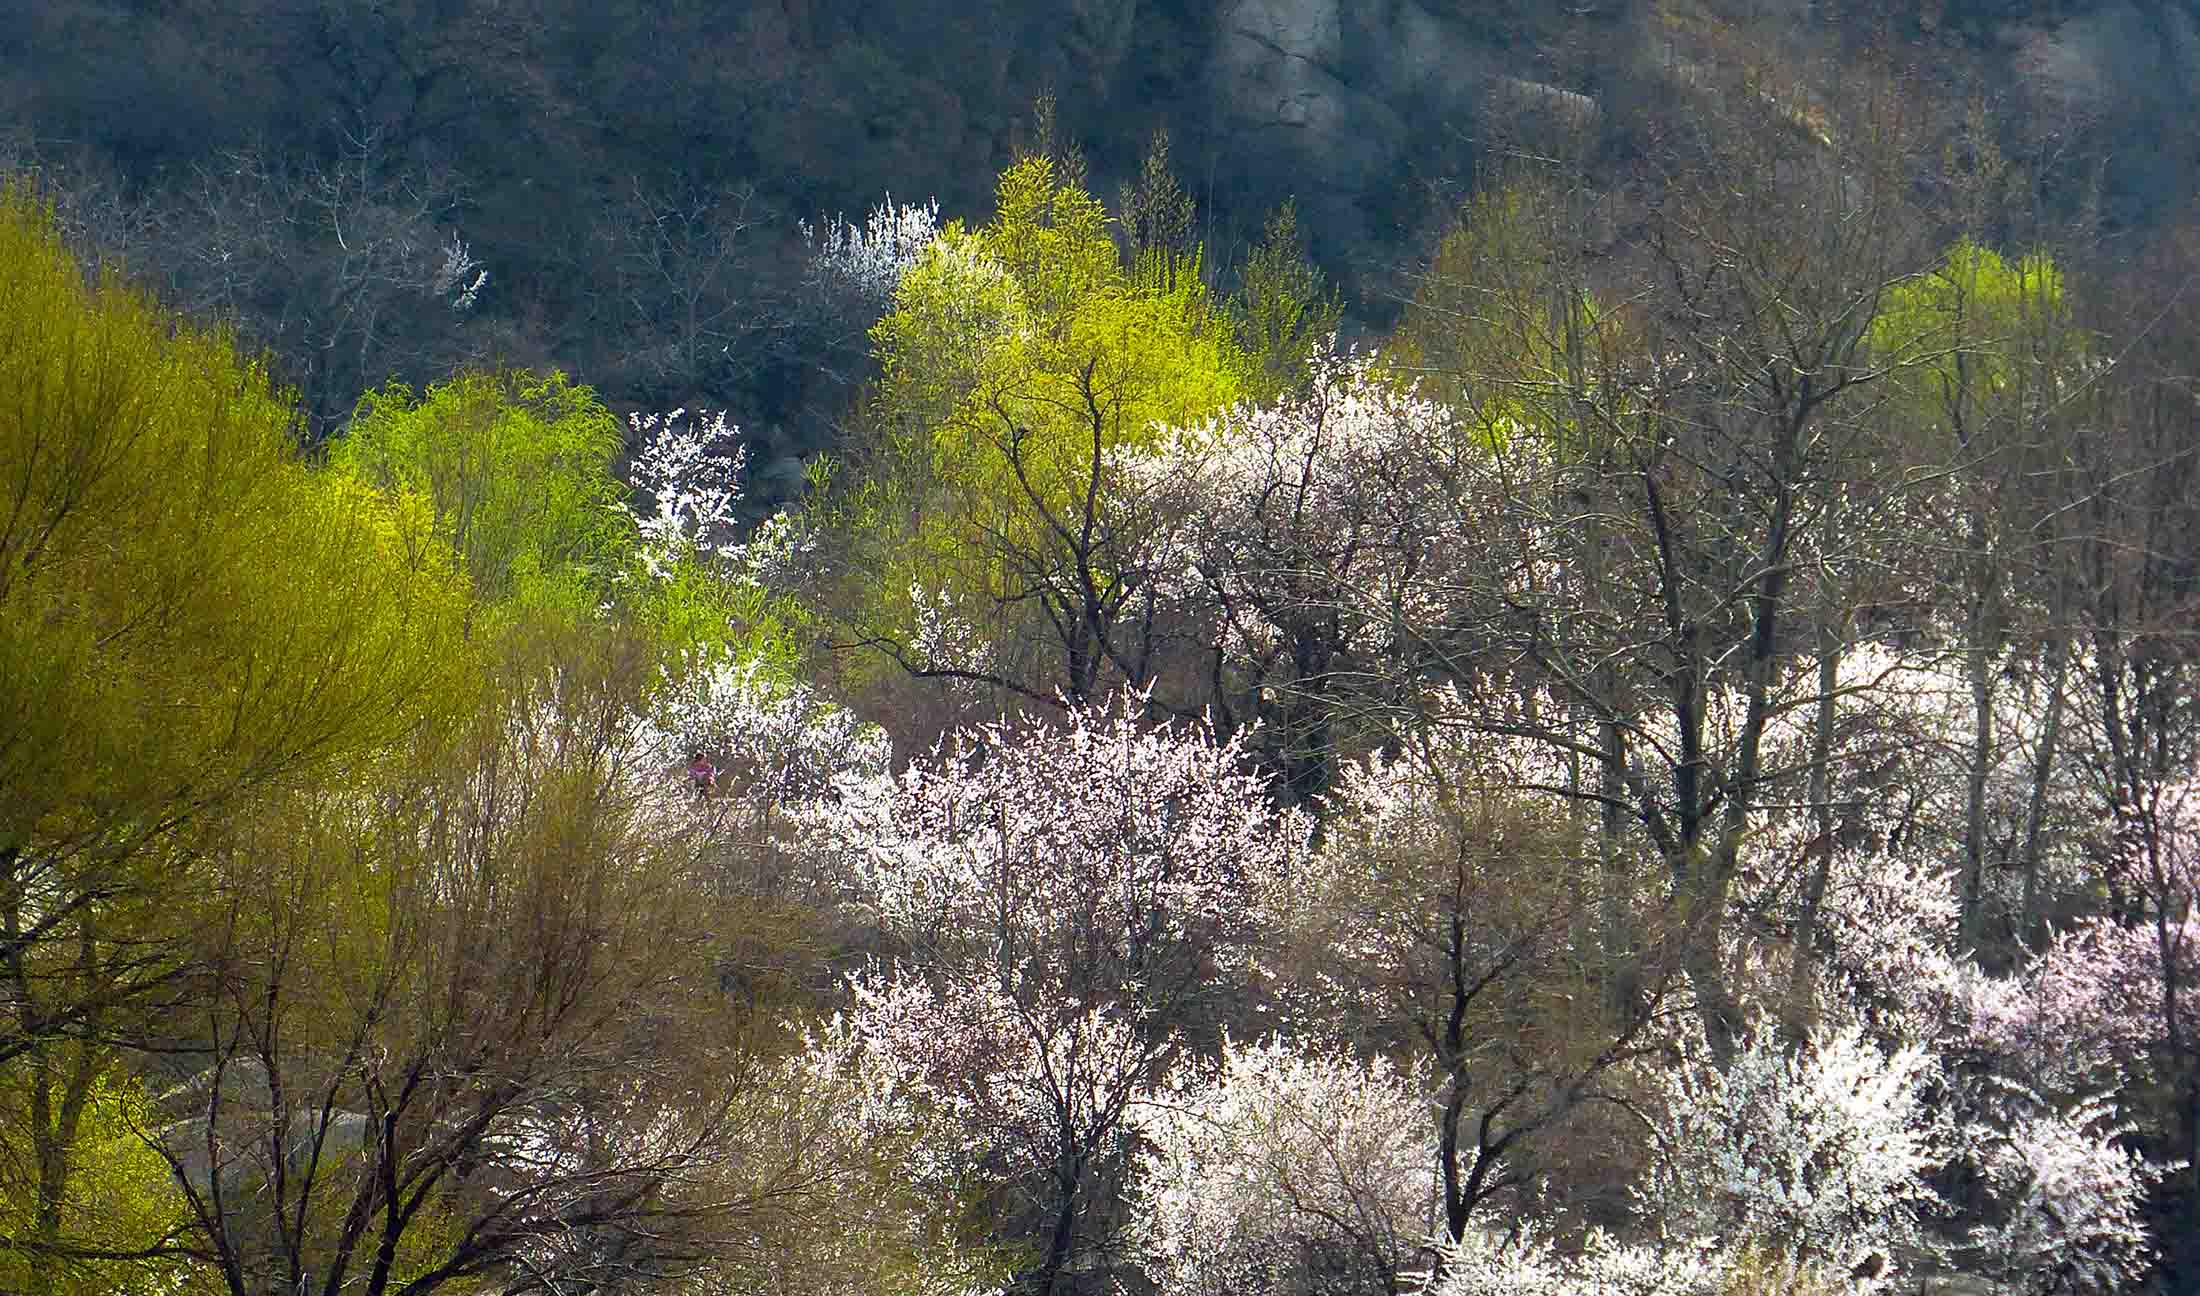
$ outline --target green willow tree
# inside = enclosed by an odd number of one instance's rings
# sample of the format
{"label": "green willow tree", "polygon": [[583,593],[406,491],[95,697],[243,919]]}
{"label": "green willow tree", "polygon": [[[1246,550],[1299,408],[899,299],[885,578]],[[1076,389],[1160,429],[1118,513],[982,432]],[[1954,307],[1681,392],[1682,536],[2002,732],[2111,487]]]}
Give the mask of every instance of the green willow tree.
{"label": "green willow tree", "polygon": [[744,1204],[715,1182],[741,1134],[731,1112],[760,1062],[712,965],[715,949],[756,925],[750,916],[711,902],[696,877],[698,834],[662,750],[630,721],[654,669],[650,651],[612,627],[533,621],[500,638],[457,718],[369,766],[265,802],[236,819],[209,860],[205,916],[195,934],[207,973],[187,1019],[203,1059],[191,1103],[161,1140],[186,1197],[203,1265],[230,1296],[270,1291],[424,1294],[542,1271],[576,1283],[669,1278],[706,1266],[726,1219]]}
{"label": "green willow tree", "polygon": [[596,608],[636,554],[636,532],[623,506],[628,492],[610,473],[623,444],[620,425],[589,388],[570,383],[562,374],[470,373],[417,393],[397,383],[365,395],[331,454],[332,463],[384,488],[415,493],[430,502],[436,531],[459,553],[477,599],[493,605],[510,601],[582,615]]}
{"label": "green willow tree", "polygon": [[[1150,505],[1122,479],[1119,451],[1152,445],[1165,427],[1195,424],[1242,396],[1247,366],[1226,319],[1195,274],[1140,275],[1125,267],[1104,208],[1043,156],[1013,165],[1000,179],[997,219],[975,230],[952,224],[900,284],[893,310],[873,331],[882,374],[873,405],[881,447],[843,490],[837,516],[855,580],[837,596],[853,643],[872,649],[916,675],[973,680],[1037,700],[1091,698],[1121,679],[1144,680],[1153,666],[1156,628],[1145,603],[1157,574]],[[983,649],[959,654],[941,649],[939,628],[946,615],[966,619]]]}
{"label": "green willow tree", "polygon": [[[783,659],[789,655],[785,608],[735,564],[690,545],[652,555],[632,508],[639,492],[614,474],[626,450],[625,431],[593,390],[554,372],[470,372],[418,392],[396,382],[366,395],[330,452],[331,463],[384,489],[417,496],[426,502],[436,535],[456,552],[472,587],[475,607],[470,628],[495,633],[544,616],[567,624],[623,619],[669,655],[700,645],[734,646],[739,652]],[[681,421],[659,418],[637,424],[643,436]],[[728,459],[725,473],[737,477],[738,465]]]}
{"label": "green willow tree", "polygon": [[14,188],[0,191],[0,986],[0,1284],[15,1290],[67,1290],[97,1260],[157,1266],[180,1246],[138,1165],[106,1151],[135,1099],[122,1047],[164,1036],[163,1010],[185,992],[196,969],[181,939],[201,890],[201,843],[214,825],[252,798],[396,741],[437,711],[454,667],[464,585],[415,498],[378,493],[350,475],[315,471],[294,454],[295,408],[223,337],[180,325],[112,275],[89,285],[39,205]]}

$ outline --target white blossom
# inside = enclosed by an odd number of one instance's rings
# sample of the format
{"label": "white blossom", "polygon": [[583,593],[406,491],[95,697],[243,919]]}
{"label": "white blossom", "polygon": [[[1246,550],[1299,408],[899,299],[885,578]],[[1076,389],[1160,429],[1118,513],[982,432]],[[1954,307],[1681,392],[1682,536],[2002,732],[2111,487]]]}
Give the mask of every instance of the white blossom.
{"label": "white blossom", "polygon": [[718,653],[691,658],[659,697],[654,720],[666,737],[667,757],[684,760],[687,753],[702,751],[714,761],[727,785],[741,794],[788,806],[813,804],[835,798],[840,783],[883,776],[889,765],[892,747],[884,731],[825,699],[813,686],[779,679],[763,665]]}
{"label": "white blossom", "polygon": [[1453,525],[1456,483],[1444,474],[1466,440],[1447,406],[1421,397],[1378,370],[1375,358],[1327,348],[1312,357],[1306,390],[1268,405],[1239,405],[1206,425],[1170,432],[1151,450],[1124,453],[1119,466],[1135,490],[1171,492],[1191,532],[1174,540],[1187,555],[1178,579],[1161,591],[1184,605],[1214,608],[1213,639],[1229,657],[1258,667],[1283,646],[1315,625],[1326,629],[1328,652],[1365,657],[1389,652],[1400,620],[1424,624],[1439,613],[1441,583],[1415,574],[1454,571],[1466,539]]}
{"label": "white blossom", "polygon": [[1217,1296],[1249,1290],[1390,1291],[1395,1277],[1409,1267],[1435,1228],[1435,1129],[1427,1075],[1400,1070],[1381,1058],[1368,1061],[1273,1039],[1251,1046],[1229,1042],[1216,1073],[1186,1082],[1142,1104],[1137,1120],[1144,1138],[1132,1236],[1160,1290],[1192,1296]]}
{"label": "white blossom", "polygon": [[640,445],[631,468],[630,484],[652,504],[649,513],[633,513],[641,536],[643,560],[652,576],[663,577],[684,557],[720,555],[732,551],[745,453],[738,428],[728,423],[723,412],[690,418],[685,410],[676,409],[668,413],[630,416],[633,437]]}
{"label": "white blossom", "polygon": [[2059,1112],[2022,1087],[2002,1086],[1997,1110],[1969,1131],[1974,1146],[1969,1150],[1990,1194],[1989,1222],[1973,1228],[1969,1242],[1979,1267],[2017,1293],[2105,1296],[2140,1286],[2156,1254],[2146,1219],[2149,1193],[2175,1166],[2150,1162],[2121,1142],[2132,1131],[2116,1122],[2108,1096],[2095,1096]]}
{"label": "white blossom", "polygon": [[1121,985],[1147,977],[1155,960],[1183,958],[1194,944],[1219,954],[1244,935],[1249,919],[1242,898],[1290,860],[1304,825],[1269,810],[1262,781],[1242,771],[1242,748],[1197,726],[1151,731],[1140,722],[1141,699],[1126,693],[1105,708],[1073,710],[1063,725],[1022,732],[995,725],[960,734],[932,758],[895,777],[849,788],[830,825],[889,929],[946,945],[983,947],[987,959],[1005,964],[1055,948],[1080,961],[1051,964],[1041,974],[1062,979],[1100,972]]}
{"label": "white blossom", "polygon": [[1914,1044],[1886,1052],[1854,1028],[1819,1032],[1794,1051],[1768,1030],[1748,1040],[1724,1072],[1699,1056],[1657,1076],[1666,1107],[1657,1124],[1660,1152],[1638,1195],[1649,1218],[1668,1236],[1749,1240],[1774,1247],[1791,1263],[1880,1282],[1890,1281],[1908,1258],[1933,1255],[1939,1244],[1927,1225],[1948,1210],[1927,1177],[1950,1159],[1951,1134],[1927,1101],[1940,1067],[1928,1049]]}
{"label": "white blossom", "polygon": [[469,246],[454,232],[442,249],[442,261],[431,276],[430,291],[436,296],[447,297],[450,310],[458,314],[470,311],[477,303],[480,293],[488,284],[489,274],[472,255]]}
{"label": "white blossom", "polygon": [[802,221],[798,228],[809,250],[812,277],[868,303],[875,312],[891,301],[904,274],[919,261],[939,233],[939,208],[936,200],[920,204],[896,205],[889,195],[881,205],[871,211],[861,225],[835,219],[819,230]]}
{"label": "white blossom", "polygon": [[949,590],[912,583],[909,590],[912,618],[910,650],[913,665],[921,670],[947,672],[951,691],[966,698],[982,695],[984,686],[980,681],[994,673],[999,650],[994,640],[980,631],[970,618],[964,614],[955,596]]}
{"label": "white blossom", "polygon": [[[682,832],[719,851],[719,869],[738,862],[764,870],[750,882],[806,892],[811,903],[836,906],[848,901],[853,890],[839,851],[817,837],[843,787],[883,778],[891,763],[891,745],[884,731],[823,698],[813,686],[782,679],[764,665],[718,651],[694,655],[673,671],[636,727],[657,774],[655,795],[664,832]],[[700,798],[684,770],[698,752],[716,769],[716,788]]]}
{"label": "white blossom", "polygon": [[1472,1228],[1460,1241],[1439,1248],[1432,1276],[1420,1289],[1424,1296],[1726,1296],[1737,1257],[1732,1249],[1713,1242],[1681,1242],[1667,1245],[1623,1244],[1602,1232],[1592,1232],[1577,1252],[1562,1251],[1532,1221],[1506,1233]]}
{"label": "white blossom", "polygon": [[1128,1105],[1153,1082],[1161,1048],[1121,1016],[1077,1001],[1025,1002],[1000,981],[947,974],[934,978],[912,964],[870,970],[853,978],[846,1028],[863,1042],[863,1074],[883,1110],[907,1109],[930,1129],[911,1166],[926,1181],[948,1183],[975,1174],[1012,1184],[1053,1175],[1065,1158],[1114,1148],[1126,1130]]}
{"label": "white blossom", "polygon": [[1061,725],[971,730],[901,774],[847,782],[816,822],[886,933],[910,953],[854,979],[850,1014],[882,1085],[921,1104],[957,1141],[933,1173],[987,1173],[1053,1220],[1044,1264],[1060,1266],[1081,1243],[1076,1228],[1102,1166],[1120,1158],[1132,1106],[1159,1086],[1182,1051],[1181,1025],[1220,971],[1242,963],[1251,920],[1241,893],[1290,860],[1304,826],[1269,810],[1261,782],[1241,772],[1242,751],[1199,727],[1152,730],[1139,721],[1144,699],[1128,693],[1102,709],[1072,711]]}

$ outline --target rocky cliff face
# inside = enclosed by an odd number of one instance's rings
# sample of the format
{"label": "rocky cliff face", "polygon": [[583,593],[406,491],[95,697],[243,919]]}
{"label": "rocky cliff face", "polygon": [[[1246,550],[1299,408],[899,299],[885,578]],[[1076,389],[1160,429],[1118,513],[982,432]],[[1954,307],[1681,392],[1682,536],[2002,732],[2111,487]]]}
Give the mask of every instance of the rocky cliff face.
{"label": "rocky cliff face", "polygon": [[1399,183],[1423,160],[1443,156],[1470,128],[1479,102],[1503,61],[1504,52],[1459,21],[1438,16],[1413,0],[1229,0],[1219,12],[1213,51],[1200,88],[1211,125],[1208,145],[1246,192],[1272,198],[1285,178],[1303,198],[1311,227],[1356,243],[1381,239],[1382,212],[1397,207]]}
{"label": "rocky cliff face", "polygon": [[1151,129],[1169,125],[1189,187],[1236,207],[1298,194],[1316,230],[1368,249],[1394,241],[1423,181],[1461,174],[1493,86],[1548,82],[1601,97],[1630,75],[1653,75],[1674,30],[1723,23],[1737,52],[1779,38],[1818,63],[1883,32],[1948,81],[1969,77],[1998,104],[2059,118],[2066,133],[2115,124],[2133,193],[2192,151],[2187,123],[2200,82],[2197,0],[1888,0],[1875,4],[1774,0],[1595,0],[1562,6],[1519,0],[762,0],[605,5],[586,0],[120,0],[51,0],[0,37],[0,120],[45,139],[114,153],[144,172],[188,166],[193,155],[254,137],[284,147],[325,149],[362,130],[432,153],[507,198],[569,195],[675,174],[756,184],[789,210],[851,208],[882,192],[937,193],[953,208],[978,209],[1037,92],[1053,88],[1104,185],[1130,172]]}

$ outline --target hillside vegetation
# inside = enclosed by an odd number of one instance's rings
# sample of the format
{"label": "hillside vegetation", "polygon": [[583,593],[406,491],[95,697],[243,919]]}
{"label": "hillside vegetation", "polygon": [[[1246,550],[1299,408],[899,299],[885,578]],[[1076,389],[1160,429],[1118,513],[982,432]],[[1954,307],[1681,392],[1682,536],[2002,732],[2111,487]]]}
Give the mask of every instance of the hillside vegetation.
{"label": "hillside vegetation", "polygon": [[[2200,455],[2195,241],[2180,212],[2132,199],[2076,126],[2059,135],[1965,80],[2017,26],[2073,43],[2124,13],[1950,4],[1910,14],[1386,7],[1384,21],[1542,52],[1550,71],[1492,65],[1466,143],[1473,174],[1416,193],[1417,230],[1370,263],[1369,188],[1309,169],[1304,199],[1223,216],[1196,131],[1147,132],[1124,161],[1092,123],[1113,79],[1025,102],[999,145],[903,143],[961,178],[935,201],[849,196],[861,218],[782,223],[786,199],[725,172],[632,175],[611,196],[493,208],[436,161],[497,120],[568,133],[575,166],[623,128],[552,93],[566,63],[609,59],[646,30],[573,13],[522,28],[468,5],[271,8],[264,40],[322,32],[362,115],[172,171],[36,148],[0,186],[0,1289],[29,1293],[1232,1296],[1807,1296],[1961,1286],[2046,1296],[2187,1291],[2200,1273]],[[1315,6],[1233,4],[1216,21],[1099,3],[940,15],[755,5],[736,21],[810,51],[898,33],[869,112],[967,39],[1001,55],[939,76],[971,101],[1020,94],[1034,48],[1130,68],[1171,21],[1223,64],[1229,30],[1293,51],[1293,129],[1365,129],[1369,19]],[[210,32],[221,17],[189,5],[47,14],[56,31]],[[672,9],[650,52],[700,60],[706,15]],[[1433,78],[1407,69],[1371,102],[1444,116]],[[592,221],[586,256],[546,231]]]}

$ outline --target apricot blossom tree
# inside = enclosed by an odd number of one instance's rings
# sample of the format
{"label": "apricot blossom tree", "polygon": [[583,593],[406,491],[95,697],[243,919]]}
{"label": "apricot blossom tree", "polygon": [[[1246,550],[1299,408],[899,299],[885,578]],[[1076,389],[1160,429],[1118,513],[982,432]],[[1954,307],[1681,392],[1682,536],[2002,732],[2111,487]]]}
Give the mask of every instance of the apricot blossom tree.
{"label": "apricot blossom tree", "polygon": [[852,1014],[857,1035],[879,1056],[890,1087],[909,1094],[960,1136],[960,1159],[996,1178],[1036,1235],[1038,1254],[1020,1282],[1031,1292],[1054,1292],[1069,1266],[1100,1247],[1088,1230],[1091,1201],[1125,1169],[1124,1133],[1132,1106],[1163,1082],[1191,1037],[1209,1028],[1221,979],[1244,966],[1255,906],[1250,904],[1294,854],[1303,826],[1270,810],[1261,781],[1243,772],[1244,749],[1199,727],[1152,731],[1140,724],[1143,699],[1126,693],[1101,710],[1072,709],[1060,725],[969,730],[901,774],[842,784],[837,802],[820,809],[815,828],[841,849],[858,895],[903,955],[856,978]]}

